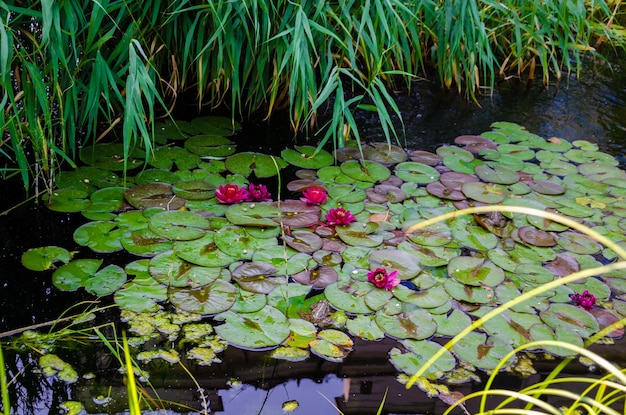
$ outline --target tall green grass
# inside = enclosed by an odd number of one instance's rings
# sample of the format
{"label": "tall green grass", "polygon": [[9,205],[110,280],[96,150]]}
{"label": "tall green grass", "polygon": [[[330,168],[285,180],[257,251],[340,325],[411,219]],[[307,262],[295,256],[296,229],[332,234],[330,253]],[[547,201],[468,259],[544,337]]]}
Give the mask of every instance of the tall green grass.
{"label": "tall green grass", "polygon": [[133,146],[151,147],[151,129],[156,117],[167,115],[181,97],[193,94],[199,108],[228,106],[236,118],[258,111],[270,118],[275,111],[288,110],[294,131],[310,128],[320,134],[322,146],[330,140],[340,147],[346,139],[361,139],[354,112],[370,111],[379,119],[387,141],[402,139],[401,117],[392,93],[399,84],[409,85],[413,77],[434,70],[444,87],[454,88],[471,98],[490,91],[498,77],[534,77],[537,72],[546,83],[570,72],[580,73],[582,53],[595,53],[594,45],[608,44],[623,47],[622,2],[567,0],[558,2],[470,0],[455,1],[443,0],[343,0],[324,2],[295,2],[286,0],[142,2],[122,0],[52,0],[0,2],[0,171],[5,176],[19,174],[28,190],[34,178],[43,179],[50,188],[56,171],[62,163],[73,167],[80,145],[122,136],[127,154]]}

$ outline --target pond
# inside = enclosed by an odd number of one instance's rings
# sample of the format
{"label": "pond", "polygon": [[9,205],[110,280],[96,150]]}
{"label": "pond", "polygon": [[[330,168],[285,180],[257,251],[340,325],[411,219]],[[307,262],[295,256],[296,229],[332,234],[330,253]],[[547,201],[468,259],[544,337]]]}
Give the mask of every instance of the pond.
{"label": "pond", "polygon": [[[222,362],[206,367],[194,365],[192,377],[179,365],[155,361],[150,364],[150,381],[161,400],[180,403],[189,407],[172,405],[168,413],[183,413],[201,408],[203,404],[213,413],[236,414],[261,414],[280,413],[285,402],[297,401],[296,414],[334,413],[334,405],[345,414],[375,413],[384,398],[386,413],[441,413],[447,407],[442,401],[428,397],[415,388],[408,391],[396,379],[399,372],[389,361],[389,351],[399,343],[387,337],[380,341],[356,340],[352,351],[341,363],[315,356],[298,363],[273,359],[268,351],[253,351],[230,346],[218,355]],[[622,71],[610,73],[603,69],[595,74],[585,74],[580,81],[572,78],[546,90],[535,85],[529,88],[510,82],[503,84],[493,96],[480,99],[480,108],[451,93],[441,91],[426,81],[417,82],[412,93],[403,94],[399,101],[405,121],[409,149],[433,151],[443,145],[453,145],[456,136],[479,134],[490,130],[494,122],[516,123],[544,138],[557,137],[570,141],[585,140],[598,144],[600,151],[613,155],[624,167],[626,142],[626,122],[624,116],[626,84]],[[53,212],[43,207],[28,203],[0,217],[0,262],[2,266],[3,282],[0,300],[3,312],[0,316],[0,333],[53,320],[81,300],[90,301],[96,298],[82,291],[62,291],[52,285],[50,273],[28,271],[20,263],[21,254],[31,248],[54,245],[86,252],[72,241],[73,232],[88,220],[78,214]],[[88,413],[124,413],[127,402],[118,364],[101,344],[77,336],[67,341],[86,345],[57,352],[82,374],[98,373],[97,379],[83,379],[74,385],[37,374],[37,358],[27,354],[6,356],[11,373],[21,372],[17,380],[20,386],[11,401],[20,403],[18,413],[29,414],[62,413],[61,404],[68,400],[82,401]],[[284,135],[280,142],[289,143],[289,134],[255,125],[244,125],[241,135],[261,137],[249,150],[271,147],[278,133]],[[498,379],[515,390],[537,381],[537,376],[523,379],[506,374]],[[364,134],[370,142],[381,141],[381,131],[364,119]],[[128,262],[125,254],[101,254],[94,257],[123,266]],[[2,201],[2,212],[19,201],[19,192],[14,192]],[[465,394],[481,386],[471,382],[457,388]],[[97,318],[103,322],[117,317],[114,312],[105,312]],[[571,369],[585,373],[588,369],[581,366]],[[286,183],[296,177],[282,177]],[[105,405],[97,403],[111,396]],[[73,315],[81,308],[68,311]]]}

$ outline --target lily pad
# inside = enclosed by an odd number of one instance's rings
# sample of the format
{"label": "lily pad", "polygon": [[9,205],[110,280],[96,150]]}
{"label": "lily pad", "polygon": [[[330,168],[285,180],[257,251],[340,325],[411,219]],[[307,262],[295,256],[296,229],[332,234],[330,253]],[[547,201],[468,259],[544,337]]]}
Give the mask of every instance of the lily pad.
{"label": "lily pad", "polygon": [[88,165],[98,167],[102,169],[116,171],[121,171],[125,169],[130,170],[140,166],[144,163],[145,155],[143,151],[136,149],[131,149],[126,160],[124,156],[124,145],[119,143],[108,143],[106,144],[99,144],[83,147],[80,151],[79,157],[82,162]]}
{"label": "lily pad", "polygon": [[407,152],[399,146],[387,143],[368,143],[368,145],[363,148],[363,153],[366,159],[386,165],[391,165],[400,163],[406,161],[408,157]]}
{"label": "lily pad", "polygon": [[82,246],[87,246],[95,252],[102,253],[109,253],[118,251],[122,249],[120,238],[127,231],[122,228],[118,228],[117,223],[106,221],[94,221],[83,224],[74,231],[73,238],[76,243]]}
{"label": "lily pad", "polygon": [[274,307],[266,306],[261,310],[251,313],[235,313],[231,311],[227,311],[214,317],[218,320],[223,320],[225,323],[214,328],[217,334],[230,343],[239,347],[251,349],[260,349],[277,346],[283,342],[290,334],[289,324],[285,315]]}
{"label": "lily pad", "polygon": [[398,278],[405,280],[415,277],[421,270],[419,262],[415,256],[406,251],[394,249],[375,250],[369,257],[370,263],[370,270],[374,270],[378,268],[385,268],[388,272],[398,271]]}
{"label": "lily pad", "polygon": [[159,283],[151,277],[147,278],[143,278],[139,281],[137,278],[127,283],[120,289],[115,292],[114,299],[115,303],[122,309],[132,311],[138,313],[158,311],[159,307],[158,303],[167,300],[167,287]]}
{"label": "lily pad", "polygon": [[316,288],[323,288],[332,283],[336,282],[338,279],[338,275],[337,271],[329,266],[323,265],[314,269],[306,269],[296,274],[291,275],[292,279],[304,285],[310,285]]}
{"label": "lily pad", "polygon": [[287,235],[284,236],[285,242],[291,247],[295,249],[300,252],[311,253],[318,251],[322,248],[323,244],[322,238],[318,235],[310,231],[300,230],[296,230]]}
{"label": "lily pad", "polygon": [[42,201],[46,204],[47,208],[53,211],[66,213],[82,211],[90,206],[91,202],[88,198],[90,194],[86,191],[77,189],[57,189],[51,193],[47,193],[42,196]]}
{"label": "lily pad", "polygon": [[94,259],[77,259],[61,266],[53,273],[52,280],[54,286],[63,291],[74,291],[84,286],[88,278],[96,273],[100,267],[103,261]]}
{"label": "lily pad", "polygon": [[215,157],[219,158],[228,156],[232,154],[236,151],[236,147],[232,142],[232,141],[225,137],[220,135],[203,134],[190,137],[184,142],[184,148],[190,152],[198,155],[202,157]]}
{"label": "lily pad", "polygon": [[421,308],[427,309],[431,309],[442,306],[450,300],[450,296],[445,290],[442,285],[439,285],[422,290],[412,290],[400,284],[398,287],[394,289],[393,294],[396,298],[406,303],[413,304]]}
{"label": "lily pad", "polygon": [[268,242],[261,242],[262,240],[255,238],[248,233],[245,228],[233,226],[228,226],[220,229],[214,234],[214,241],[216,245],[222,252],[240,259],[250,259],[258,247]]}
{"label": "lily pad", "polygon": [[238,288],[236,302],[231,308],[232,312],[240,313],[255,312],[261,310],[267,303],[267,299],[266,295],[252,292],[245,290],[241,288]]}
{"label": "lily pad", "polygon": [[353,184],[336,184],[329,188],[328,194],[331,199],[337,203],[342,204],[357,203],[365,200],[367,196],[365,191],[361,189],[357,189]]}
{"label": "lily pad", "polygon": [[372,183],[385,181],[390,177],[391,173],[389,169],[382,164],[368,160],[349,160],[344,162],[340,165],[341,171],[355,180]]}
{"label": "lily pad", "polygon": [[127,281],[127,276],[123,268],[112,264],[101,269],[94,274],[89,276],[84,282],[84,286],[87,292],[99,296],[103,296],[111,294],[117,291]]}
{"label": "lily pad", "polygon": [[172,189],[172,185],[165,183],[151,183],[133,186],[125,192],[126,199],[134,208],[144,210],[153,207],[158,207],[167,210],[174,210],[179,209],[184,206],[185,200],[175,196]]}
{"label": "lily pad", "polygon": [[453,277],[458,281],[466,285],[475,286],[483,286],[494,287],[501,283],[504,279],[504,273],[503,269],[497,266],[491,261],[476,257],[460,256],[451,259],[447,266],[448,274]]}
{"label": "lily pad", "polygon": [[384,238],[382,234],[375,233],[378,229],[379,225],[373,222],[363,223],[355,222],[346,226],[340,226],[336,227],[336,234],[346,243],[353,246],[374,247],[378,246],[382,243]]}
{"label": "lily pad", "polygon": [[148,162],[153,167],[165,170],[171,170],[175,167],[179,170],[189,170],[197,167],[200,161],[200,157],[196,154],[190,152],[183,148],[177,147],[160,147],[153,152]]}
{"label": "lily pad", "polygon": [[331,329],[327,329],[319,332],[316,340],[311,341],[310,346],[312,352],[316,355],[326,360],[333,362],[341,362],[349,353],[352,349],[353,343],[349,336],[339,330]]}
{"label": "lily pad", "polygon": [[368,316],[362,315],[358,315],[346,322],[346,327],[351,335],[362,339],[374,341],[383,339],[385,334],[376,323],[373,315]]}
{"label": "lily pad", "polygon": [[295,166],[304,168],[315,169],[319,169],[323,167],[329,166],[334,163],[334,157],[328,151],[312,146],[295,146],[295,149],[286,148],[281,153],[281,157],[287,162]]}
{"label": "lily pad", "polygon": [[275,227],[279,225],[275,220],[279,215],[279,211],[277,207],[266,203],[237,203],[229,206],[225,213],[226,217],[233,225],[263,227]]}
{"label": "lily pad", "polygon": [[522,241],[529,244],[536,246],[555,246],[557,243],[555,238],[553,234],[544,231],[536,228],[533,226],[525,226],[520,228],[519,228],[517,233]]}
{"label": "lily pad", "polygon": [[472,199],[483,203],[492,204],[497,204],[504,200],[509,195],[505,188],[496,184],[492,184],[479,182],[469,182],[465,184],[464,183],[462,191],[465,196]]}
{"label": "lily pad", "polygon": [[174,251],[178,257],[193,264],[208,267],[222,267],[236,262],[239,258],[230,255],[220,250],[214,242],[214,232],[207,232],[200,238],[188,241],[178,241],[174,246]]}
{"label": "lily pad", "polygon": [[[458,342],[453,347],[453,352],[460,359],[472,365],[484,370],[492,370],[496,368],[508,353],[512,352],[513,348],[509,345],[491,337],[483,333],[471,332],[466,335]],[[514,357],[510,357],[508,361],[501,367],[505,368],[514,362]]]}
{"label": "lily pad", "polygon": [[593,255],[601,251],[601,245],[585,235],[580,233],[567,231],[558,234],[556,239],[559,246],[568,251],[578,254],[589,254]]}
{"label": "lily pad", "polygon": [[276,269],[270,264],[259,262],[246,262],[235,268],[232,272],[232,277],[238,284],[242,288],[253,293],[267,294],[278,286],[286,283],[286,278],[273,276],[276,272]]}
{"label": "lily pad", "polygon": [[244,177],[249,177],[253,172],[257,178],[265,178],[277,175],[287,164],[282,158],[254,152],[242,152],[229,156],[225,161],[225,166],[232,173],[241,175]]}
{"label": "lily pad", "polygon": [[598,322],[592,314],[580,308],[570,304],[557,303],[553,303],[547,310],[540,313],[540,317],[546,324],[554,329],[558,328],[567,329],[576,333],[583,337],[588,337],[595,333],[599,330],[599,326]]}
{"label": "lily pad", "polygon": [[464,312],[455,308],[448,314],[433,314],[433,318],[437,326],[436,335],[450,337],[455,336],[471,325],[472,321],[470,317]]}
{"label": "lily pad", "polygon": [[423,246],[444,246],[448,244],[452,241],[452,236],[450,228],[445,222],[438,222],[430,226],[414,230],[409,234],[407,236],[410,241]]}
{"label": "lily pad", "polygon": [[426,184],[437,181],[441,174],[433,167],[428,165],[415,162],[404,162],[395,166],[394,173],[395,175],[405,181],[421,184]]}
{"label": "lily pad", "polygon": [[413,310],[393,315],[388,315],[382,309],[376,313],[375,320],[379,327],[388,335],[400,339],[415,339],[419,340],[428,338],[436,332],[436,325],[431,314],[427,311],[423,309],[415,309]]}
{"label": "lily pad", "polygon": [[205,218],[197,213],[190,211],[177,211],[165,211],[157,213],[149,218],[149,227],[153,232],[162,237],[174,240],[190,240],[197,239],[204,235],[210,227],[209,221]]}
{"label": "lily pad", "polygon": [[231,308],[235,304],[237,289],[231,283],[217,279],[212,284],[198,287],[189,288],[173,287],[168,290],[168,300],[177,308],[184,311],[206,315],[212,315],[223,312]]}
{"label": "lily pad", "polygon": [[[321,212],[319,206],[310,204],[297,200],[286,200],[280,203],[280,209],[281,215],[275,219],[276,222],[291,227],[308,227],[319,224]],[[279,203],[273,203],[272,206],[277,207]]]}
{"label": "lily pad", "polygon": [[391,363],[399,370],[411,376],[428,363],[430,368],[422,375],[431,379],[440,379],[444,373],[454,369],[456,365],[456,360],[452,354],[446,350],[441,357],[437,358],[433,363],[429,360],[444,347],[440,344],[429,340],[414,340],[408,339],[401,342],[410,352],[404,353],[397,348],[393,348],[389,353]]}
{"label": "lily pad", "polygon": [[146,228],[133,229],[124,233],[121,238],[120,241],[125,250],[132,254],[147,257],[152,257],[159,253],[172,249],[174,242],[166,238],[161,237],[146,227]]}
{"label": "lily pad", "polygon": [[461,136],[457,136],[454,141],[457,145],[463,146],[462,148],[472,153],[478,153],[483,150],[487,149],[494,150],[498,150],[498,145],[493,141],[487,138],[481,136],[473,135],[463,135]]}
{"label": "lily pad", "polygon": [[444,282],[444,287],[447,293],[454,299],[468,303],[486,304],[491,302],[494,298],[494,293],[492,289],[483,287],[466,285],[453,279],[449,279]]}
{"label": "lily pad", "polygon": [[56,246],[47,246],[45,247],[31,248],[21,255],[21,264],[26,268],[33,271],[42,271],[53,268],[55,263],[60,262],[65,264],[70,262],[71,258],[71,254],[67,249]]}
{"label": "lily pad", "polygon": [[350,281],[346,283],[340,281],[338,282],[332,283],[326,287],[324,292],[327,299],[333,307],[350,313],[359,314],[368,314],[374,311],[367,306],[364,296],[368,292],[375,286],[367,282],[357,281]]}
{"label": "lily pad", "polygon": [[214,185],[203,180],[186,180],[184,181],[177,181],[173,184],[172,191],[178,197],[188,200],[206,200],[215,196],[215,187]]}
{"label": "lily pad", "polygon": [[149,269],[152,276],[161,283],[169,287],[192,287],[203,286],[211,283],[219,277],[221,272],[221,268],[213,268],[197,266],[181,259],[172,251],[165,251],[155,256],[151,259]]}

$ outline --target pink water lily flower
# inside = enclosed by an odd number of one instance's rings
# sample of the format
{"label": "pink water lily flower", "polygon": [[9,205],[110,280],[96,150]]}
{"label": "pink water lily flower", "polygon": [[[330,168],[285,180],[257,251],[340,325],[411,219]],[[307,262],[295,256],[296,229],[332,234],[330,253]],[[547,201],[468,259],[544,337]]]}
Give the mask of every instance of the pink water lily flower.
{"label": "pink water lily flower", "polygon": [[596,300],[595,296],[587,290],[583,290],[585,291],[581,294],[575,293],[569,295],[574,304],[586,310],[590,310],[595,304]]}
{"label": "pink water lily flower", "polygon": [[311,204],[322,204],[328,200],[328,196],[326,191],[324,188],[317,186],[314,186],[307,188],[303,191],[301,201]]}
{"label": "pink water lily flower", "polygon": [[271,201],[271,195],[268,191],[265,185],[260,184],[256,185],[254,184],[250,184],[247,189],[248,195],[245,201],[254,202],[258,202]]}
{"label": "pink water lily flower", "polygon": [[383,268],[376,268],[375,270],[371,271],[367,274],[368,280],[378,288],[383,288],[387,290],[391,290],[400,283],[400,279],[398,277],[398,271],[393,271],[389,273]]}
{"label": "pink water lily flower", "polygon": [[245,200],[248,196],[248,191],[244,188],[234,184],[227,184],[225,185],[220,185],[216,191],[216,195],[219,203],[226,204],[232,204],[241,202]]}
{"label": "pink water lily flower", "polygon": [[356,219],[349,210],[345,210],[344,208],[335,208],[330,210],[325,216],[328,226],[340,226],[347,225],[357,220]]}

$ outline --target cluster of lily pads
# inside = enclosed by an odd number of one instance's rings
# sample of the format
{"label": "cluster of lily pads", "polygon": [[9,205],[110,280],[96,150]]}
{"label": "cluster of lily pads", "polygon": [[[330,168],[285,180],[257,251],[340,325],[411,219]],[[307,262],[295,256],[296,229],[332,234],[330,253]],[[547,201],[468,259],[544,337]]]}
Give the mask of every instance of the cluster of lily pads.
{"label": "cluster of lily pads", "polygon": [[[333,154],[306,145],[284,150],[279,156],[252,152],[237,152],[231,136],[239,127],[219,118],[203,117],[187,123],[161,124],[157,135],[161,144],[143,168],[144,156],[138,152],[126,164],[140,171],[133,177],[122,177],[122,149],[114,143],[82,149],[83,167],[60,175],[57,189],[45,200],[52,210],[81,212],[89,221],[74,231],[74,242],[99,254],[127,251],[131,260],[125,267],[105,263],[104,259],[76,258],[65,248],[49,246],[30,250],[22,257],[26,267],[41,270],[55,267],[52,283],[61,290],[84,289],[97,296],[112,295],[138,344],[160,337],[179,341],[182,349],[148,349],[141,357],[177,361],[182,351],[203,365],[219,361],[219,353],[228,344],[250,349],[272,349],[275,359],[305,360],[311,352],[329,361],[340,361],[352,351],[354,337],[374,341],[389,336],[400,342],[389,353],[392,364],[410,376],[442,347],[438,339],[454,336],[482,315],[534,288],[577,271],[598,266],[615,259],[615,254],[590,238],[559,223],[528,215],[500,213],[461,216],[407,233],[413,224],[465,207],[496,204],[528,207],[555,212],[585,224],[626,247],[626,175],[614,157],[600,152],[594,143],[556,138],[544,139],[513,123],[495,122],[492,130],[476,136],[461,136],[432,152],[407,150],[385,143],[369,143],[362,148],[341,148]],[[426,375],[431,378],[467,379],[475,369],[491,370],[515,347],[533,340],[554,339],[580,345],[591,335],[626,316],[626,279],[617,274],[607,274],[550,289],[488,321],[439,358]],[[278,175],[287,184],[271,196],[264,182]],[[571,351],[552,346],[546,351],[563,357]],[[505,367],[514,365],[517,358],[510,358]],[[618,328],[608,336],[622,335]]]}

